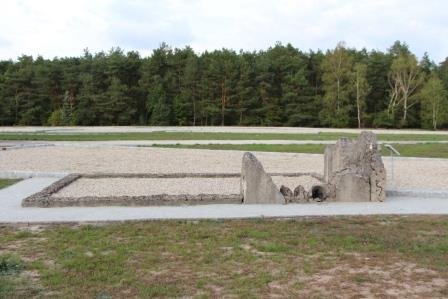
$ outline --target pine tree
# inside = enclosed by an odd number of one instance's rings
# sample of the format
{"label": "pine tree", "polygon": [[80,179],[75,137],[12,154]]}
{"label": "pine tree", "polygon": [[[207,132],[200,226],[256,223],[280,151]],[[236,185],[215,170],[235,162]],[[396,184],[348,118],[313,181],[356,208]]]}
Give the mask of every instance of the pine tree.
{"label": "pine tree", "polygon": [[63,98],[61,114],[61,124],[64,125],[72,125],[73,123],[73,114],[74,106],[73,99],[70,94],[69,91],[66,91]]}
{"label": "pine tree", "polygon": [[171,111],[170,107],[167,102],[167,96],[164,88],[161,83],[157,83],[152,86],[149,92],[147,102],[147,108],[150,113],[151,125],[169,125],[171,118]]}
{"label": "pine tree", "polygon": [[77,125],[95,125],[99,123],[97,119],[97,112],[98,110],[96,104],[97,91],[93,81],[93,76],[89,74],[82,74],[80,77],[81,82],[82,82],[77,104],[75,108],[74,117],[74,123]]}

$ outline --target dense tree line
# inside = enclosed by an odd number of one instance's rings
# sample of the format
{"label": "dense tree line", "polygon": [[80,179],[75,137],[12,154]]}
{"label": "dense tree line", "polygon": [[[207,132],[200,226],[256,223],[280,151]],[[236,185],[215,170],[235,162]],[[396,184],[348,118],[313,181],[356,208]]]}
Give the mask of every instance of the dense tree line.
{"label": "dense tree line", "polygon": [[303,52],[290,45],[278,44],[264,51],[252,52],[237,52],[225,49],[197,54],[190,47],[172,49],[164,43],[148,57],[142,57],[136,52],[124,53],[119,47],[106,53],[102,52],[93,55],[87,49],[81,57],[56,58],[49,60],[40,57],[20,56],[17,61],[0,61],[0,125],[250,125],[283,126],[380,127],[407,127],[440,128],[448,126],[448,58],[438,66],[425,55],[419,62],[404,43],[397,42],[386,52],[351,49],[340,43],[333,50]]}

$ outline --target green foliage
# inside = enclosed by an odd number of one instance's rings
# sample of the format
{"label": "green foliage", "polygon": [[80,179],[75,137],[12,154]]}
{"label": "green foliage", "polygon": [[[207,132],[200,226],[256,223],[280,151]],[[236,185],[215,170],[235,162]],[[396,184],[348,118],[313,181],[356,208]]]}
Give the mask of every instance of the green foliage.
{"label": "green foliage", "polygon": [[364,123],[365,114],[366,98],[371,88],[368,82],[366,77],[367,71],[367,66],[362,63],[356,63],[353,70],[352,89],[352,93],[355,98],[355,102],[356,112],[358,123],[358,128],[362,127]]}
{"label": "green foliage", "polygon": [[[420,118],[425,118],[424,107],[416,100],[424,79],[437,72],[446,90],[448,86],[448,60],[436,67],[427,54],[418,62],[405,43],[397,42],[386,52],[349,49],[342,42],[326,53],[309,51],[303,52],[289,44],[285,45],[278,43],[264,51],[248,52],[224,49],[198,54],[189,47],[173,49],[163,42],[149,57],[142,58],[136,51],[125,52],[119,48],[113,48],[108,52],[90,53],[86,50],[81,57],[56,58],[48,60],[41,57],[21,56],[15,61],[0,61],[0,125],[245,125],[292,126],[372,127],[428,126]],[[398,82],[408,82],[399,86]]]}
{"label": "green foliage", "polygon": [[[304,133],[293,134],[289,133],[237,133],[215,132],[183,132],[155,131],[153,132],[108,133],[86,133],[70,134],[34,133],[0,133],[0,140],[28,140],[51,141],[96,141],[119,140],[297,140],[320,140],[324,141],[331,140],[336,140],[345,137],[354,139],[358,137],[358,133],[334,132]],[[425,141],[429,142],[438,141],[448,141],[448,134],[421,134],[378,134],[379,141]]]}
{"label": "green foliage", "polygon": [[397,56],[393,60],[389,72],[390,94],[388,109],[388,114],[391,120],[399,127],[405,127],[415,125],[413,115],[417,114],[415,108],[418,101],[416,95],[424,80],[424,74],[418,65],[416,57],[407,51],[403,50],[398,52]]}
{"label": "green foliage", "polygon": [[323,98],[324,108],[321,113],[322,121],[325,124],[334,127],[347,127],[350,123],[350,111],[353,105],[350,99],[350,90],[353,88],[350,80],[353,64],[353,60],[348,51],[343,43],[339,43],[333,51],[329,51],[322,62],[322,69],[323,73],[322,77],[325,94]]}
{"label": "green foliage", "polygon": [[16,274],[23,270],[24,266],[22,261],[16,256],[10,255],[1,255],[0,258],[0,276],[3,276]]}
{"label": "green foliage", "polygon": [[63,99],[61,112],[60,119],[60,124],[65,125],[72,125],[73,123],[73,119],[74,101],[72,96],[70,95],[69,91],[66,91]]}
{"label": "green foliage", "polygon": [[170,106],[168,103],[168,98],[165,90],[162,84],[159,83],[152,86],[148,94],[147,103],[147,108],[151,118],[151,125],[169,125],[170,123],[171,111]]}
{"label": "green foliage", "polygon": [[448,122],[448,102],[447,93],[444,88],[443,83],[436,75],[430,77],[418,95],[421,101],[421,112],[422,126],[426,128],[430,128],[435,130],[446,122]]}
{"label": "green foliage", "polygon": [[62,113],[63,115],[62,109],[58,109],[54,111],[53,111],[48,119],[48,124],[51,126],[60,126],[62,123]]}

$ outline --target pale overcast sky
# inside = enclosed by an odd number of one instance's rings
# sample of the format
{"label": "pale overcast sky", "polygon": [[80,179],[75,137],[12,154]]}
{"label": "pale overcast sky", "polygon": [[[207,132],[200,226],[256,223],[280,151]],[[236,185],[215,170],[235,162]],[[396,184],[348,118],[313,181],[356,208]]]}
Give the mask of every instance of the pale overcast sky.
{"label": "pale overcast sky", "polygon": [[16,58],[22,54],[52,58],[56,56],[81,56],[84,48],[94,52],[118,46],[126,50],[137,50],[143,55],[147,55],[163,41],[174,47],[192,46],[197,52],[223,48],[251,50],[265,49],[279,41],[285,44],[289,42],[294,46],[303,50],[333,48],[338,41],[345,41],[349,47],[385,50],[396,40],[406,41],[414,53],[421,57],[426,50],[434,61],[440,62],[448,56],[448,1],[442,0],[298,0],[189,0],[124,0],[120,1],[94,0],[59,1],[55,0],[2,0],[0,4],[2,15],[0,19],[0,59]]}

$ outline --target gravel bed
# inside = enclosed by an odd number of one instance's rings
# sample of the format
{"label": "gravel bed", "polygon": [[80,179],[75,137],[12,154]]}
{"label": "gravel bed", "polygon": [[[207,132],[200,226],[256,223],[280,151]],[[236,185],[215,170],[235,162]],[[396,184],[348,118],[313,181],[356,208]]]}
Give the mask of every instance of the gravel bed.
{"label": "gravel bed", "polygon": [[112,196],[136,196],[166,194],[174,195],[187,194],[240,194],[239,182],[239,178],[145,178],[103,178],[99,179],[81,178],[52,195],[54,197],[72,197],[95,196],[101,197]]}
{"label": "gravel bed", "polygon": [[[26,148],[19,151],[0,151],[0,171],[40,171],[74,173],[208,173],[227,173],[232,172],[239,173],[241,169],[241,160],[244,152],[238,151],[220,151],[160,148],[135,148],[113,147],[86,147],[55,146],[43,148]],[[323,160],[321,155],[282,153],[272,153],[260,152],[255,155],[261,160],[266,171],[271,172],[323,172]]]}
{"label": "gravel bed", "polygon": [[[99,197],[118,196],[139,196],[163,194],[175,195],[188,194],[194,195],[201,194],[216,194],[227,195],[240,193],[240,178],[80,178],[52,195],[52,197],[78,197],[95,196]],[[316,179],[308,176],[292,177],[274,176],[273,179],[277,186],[285,185],[292,190],[299,184],[305,187],[306,190],[311,189],[312,186],[321,183]]]}
{"label": "gravel bed", "polygon": [[[226,151],[154,148],[89,147],[59,146],[52,147],[26,148],[15,151],[0,151],[0,171],[25,171],[48,172],[81,173],[180,173],[217,173],[240,172],[241,168],[242,151]],[[396,158],[394,162],[394,171],[395,177],[393,181],[389,178],[389,188],[448,190],[448,159],[406,158]],[[312,172],[323,173],[323,156],[314,154],[276,153],[254,152],[263,164],[266,171],[274,173],[295,172]],[[389,175],[391,163],[388,157],[384,157],[385,165]]]}

